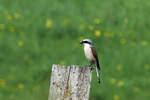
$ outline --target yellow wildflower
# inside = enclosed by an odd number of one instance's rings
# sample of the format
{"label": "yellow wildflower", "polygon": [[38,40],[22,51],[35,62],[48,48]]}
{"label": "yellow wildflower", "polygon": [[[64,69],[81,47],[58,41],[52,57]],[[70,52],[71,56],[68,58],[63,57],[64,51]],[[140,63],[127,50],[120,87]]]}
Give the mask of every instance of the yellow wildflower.
{"label": "yellow wildflower", "polygon": [[122,87],[126,84],[122,81],[118,81],[117,85],[120,87]]}
{"label": "yellow wildflower", "polygon": [[120,96],[116,94],[113,96],[113,100],[120,100]]}
{"label": "yellow wildflower", "polygon": [[0,79],[0,87],[4,87],[6,85],[6,81],[4,79]]}
{"label": "yellow wildflower", "polygon": [[101,31],[100,30],[96,30],[95,33],[96,38],[97,37],[101,36]]}
{"label": "yellow wildflower", "polygon": [[150,69],[150,67],[147,63],[144,67],[145,70],[146,68],[146,70]]}
{"label": "yellow wildflower", "polygon": [[102,21],[98,18],[97,17],[94,21],[95,24],[100,24],[101,22]]}
{"label": "yellow wildflower", "polygon": [[7,14],[6,17],[7,20],[13,20],[13,17],[11,15]]}
{"label": "yellow wildflower", "polygon": [[142,46],[147,46],[148,44],[149,43],[145,40],[144,39],[141,43]]}
{"label": "yellow wildflower", "polygon": [[122,40],[121,38],[120,43],[123,45],[127,43],[127,40],[123,39]]}
{"label": "yellow wildflower", "polygon": [[63,61],[60,61],[60,65],[65,65],[65,61],[61,60]]}
{"label": "yellow wildflower", "polygon": [[20,83],[17,85],[18,90],[19,89],[23,89],[24,88],[24,84]]}
{"label": "yellow wildflower", "polygon": [[22,41],[18,41],[17,45],[20,47],[23,47],[24,46],[24,42]]}
{"label": "yellow wildflower", "polygon": [[17,13],[14,13],[14,18],[17,19],[21,18],[21,14]]}
{"label": "yellow wildflower", "polygon": [[115,68],[119,71],[123,70],[123,66],[121,65],[119,65]]}
{"label": "yellow wildflower", "polygon": [[114,78],[111,78],[110,81],[111,84],[114,84],[118,81]]}
{"label": "yellow wildflower", "polygon": [[137,87],[134,87],[133,90],[133,92],[139,92],[141,90]]}
{"label": "yellow wildflower", "polygon": [[46,28],[52,28],[53,26],[53,21],[51,19],[47,19],[46,24],[45,23]]}
{"label": "yellow wildflower", "polygon": [[4,30],[5,29],[5,25],[4,24],[0,24],[0,30]]}
{"label": "yellow wildflower", "polygon": [[67,19],[63,20],[63,25],[67,25],[71,22]]}
{"label": "yellow wildflower", "polygon": [[85,37],[79,37],[79,39],[81,42],[84,38]]}
{"label": "yellow wildflower", "polygon": [[39,91],[39,88],[37,87],[35,87],[31,89],[35,92]]}
{"label": "yellow wildflower", "polygon": [[110,32],[105,32],[104,35],[106,38],[112,37],[114,35]]}

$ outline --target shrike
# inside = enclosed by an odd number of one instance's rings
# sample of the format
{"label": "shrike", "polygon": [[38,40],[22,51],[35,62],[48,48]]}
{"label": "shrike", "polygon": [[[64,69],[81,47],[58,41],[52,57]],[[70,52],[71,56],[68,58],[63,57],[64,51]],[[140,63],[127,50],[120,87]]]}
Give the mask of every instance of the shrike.
{"label": "shrike", "polygon": [[90,66],[92,70],[94,65],[96,67],[96,71],[98,79],[99,84],[100,82],[100,66],[98,58],[98,56],[94,47],[94,45],[93,45],[91,40],[89,39],[85,39],[80,42],[80,43],[84,45],[84,52],[87,59],[90,63]]}

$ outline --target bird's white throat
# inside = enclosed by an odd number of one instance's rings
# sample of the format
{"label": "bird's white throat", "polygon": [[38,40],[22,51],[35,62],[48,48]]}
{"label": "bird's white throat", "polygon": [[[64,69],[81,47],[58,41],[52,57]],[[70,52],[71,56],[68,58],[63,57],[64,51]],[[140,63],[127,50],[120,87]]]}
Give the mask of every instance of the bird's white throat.
{"label": "bird's white throat", "polygon": [[92,45],[90,44],[85,43],[84,46],[85,47],[92,47]]}

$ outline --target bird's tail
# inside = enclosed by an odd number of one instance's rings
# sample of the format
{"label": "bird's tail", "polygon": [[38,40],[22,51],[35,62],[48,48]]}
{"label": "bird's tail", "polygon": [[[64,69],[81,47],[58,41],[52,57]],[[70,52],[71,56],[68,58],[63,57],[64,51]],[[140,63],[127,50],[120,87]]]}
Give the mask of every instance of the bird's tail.
{"label": "bird's tail", "polygon": [[96,72],[98,80],[99,85],[100,83],[100,66],[98,60],[96,63]]}

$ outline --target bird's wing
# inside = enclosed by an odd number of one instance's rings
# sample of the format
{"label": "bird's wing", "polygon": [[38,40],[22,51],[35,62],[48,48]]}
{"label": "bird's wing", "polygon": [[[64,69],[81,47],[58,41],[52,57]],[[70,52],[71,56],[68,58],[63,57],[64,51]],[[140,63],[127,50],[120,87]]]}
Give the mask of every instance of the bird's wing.
{"label": "bird's wing", "polygon": [[98,58],[98,56],[94,47],[91,47],[92,53],[96,60],[96,64],[95,62],[96,66],[96,71],[98,79],[98,83],[100,83],[100,66]]}
{"label": "bird's wing", "polygon": [[98,56],[96,51],[94,47],[91,47],[92,53],[96,60],[97,67],[100,71],[100,66]]}

